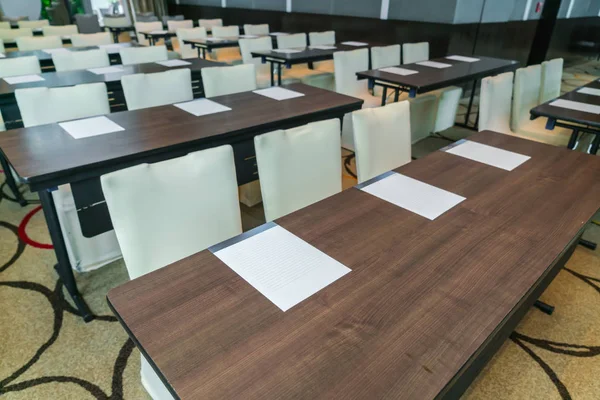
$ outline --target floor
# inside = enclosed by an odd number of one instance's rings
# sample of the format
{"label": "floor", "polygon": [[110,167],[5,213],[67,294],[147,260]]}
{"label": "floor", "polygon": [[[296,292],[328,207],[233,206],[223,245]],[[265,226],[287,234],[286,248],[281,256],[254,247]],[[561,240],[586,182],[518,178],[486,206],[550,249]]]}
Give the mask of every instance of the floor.
{"label": "floor", "polygon": [[[52,268],[55,262],[54,253],[48,248],[49,237],[41,212],[35,204],[22,208],[12,201],[6,186],[2,185],[0,199],[0,351],[0,397],[10,399],[148,399],[139,381],[139,354],[106,305],[105,298],[108,289],[128,280],[124,264],[120,261],[95,271],[76,275],[80,289],[97,318],[87,325],[76,316]],[[600,399],[600,260],[600,249],[594,252],[579,246],[570,261],[543,295],[542,300],[558,307],[551,317],[533,308],[465,394],[464,399]],[[600,76],[600,62],[567,69],[564,75],[563,89],[567,90]],[[448,138],[455,140],[469,135],[470,131],[454,128],[443,133],[445,138],[428,138],[413,147],[413,156],[419,158],[448,144]],[[250,229],[264,221],[261,205],[252,208],[243,207],[244,229]],[[355,167],[350,153],[344,152],[344,188],[353,186]],[[592,225],[584,235],[600,243],[600,226]],[[466,106],[459,111],[464,115]]]}

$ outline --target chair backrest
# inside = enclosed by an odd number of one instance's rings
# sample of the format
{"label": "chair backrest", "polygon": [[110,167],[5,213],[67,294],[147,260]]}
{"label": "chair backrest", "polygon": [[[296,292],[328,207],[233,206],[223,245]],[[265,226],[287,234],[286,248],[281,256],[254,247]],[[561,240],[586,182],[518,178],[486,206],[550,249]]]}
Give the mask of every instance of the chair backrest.
{"label": "chair backrest", "polygon": [[257,88],[256,70],[254,64],[243,64],[235,66],[215,67],[202,68],[201,72],[205,95],[208,98],[223,95],[256,90]]}
{"label": "chair backrest", "polygon": [[57,52],[52,54],[53,63],[57,72],[77,70],[83,70],[93,68],[108,67],[110,64],[108,53],[103,49],[92,49],[94,50]]}
{"label": "chair backrest", "polygon": [[402,48],[403,58],[403,64],[409,64],[429,60],[429,42],[420,42],[418,43],[407,43],[403,44]]}
{"label": "chair backrest", "polygon": [[46,26],[42,27],[42,31],[44,36],[68,36],[78,34],[78,30],[77,25],[65,25],[63,26]]}
{"label": "chair backrest", "polygon": [[162,45],[163,46],[135,47],[129,47],[120,49],[119,52],[121,59],[122,65],[128,65],[164,61],[168,60],[168,52],[166,46]]}
{"label": "chair backrest", "polygon": [[190,29],[194,28],[193,20],[170,20],[168,21],[167,22],[167,26],[169,31],[175,32],[179,29]]}
{"label": "chair backrest", "polygon": [[102,188],[117,237],[130,278],[134,279],[212,246],[237,235],[242,232],[235,167],[232,146],[226,145],[192,153],[182,157],[151,164],[143,164],[111,173],[101,177]]}
{"label": "chair backrest", "polygon": [[38,58],[35,56],[29,56],[25,57],[20,57],[0,59],[0,78],[23,75],[27,75],[40,74],[41,70]]}
{"label": "chair backrest", "polygon": [[267,24],[259,24],[255,25],[249,24],[244,24],[244,34],[249,35],[257,35],[261,36],[264,35],[268,35],[270,32],[269,25]]}
{"label": "chair backrest", "polygon": [[341,174],[341,130],[339,118],[314,123],[287,130],[280,130],[265,134],[256,136],[254,140],[259,175],[266,220],[271,221],[342,191]]}
{"label": "chair backrest", "polygon": [[294,48],[303,48],[307,47],[307,37],[305,33],[296,33],[298,34],[282,35],[277,36],[277,46],[279,49]]}
{"label": "chair backrest", "polygon": [[359,81],[356,76],[357,72],[369,70],[368,60],[369,54],[368,49],[359,49],[357,50],[334,52],[334,67],[336,92],[352,96],[362,93],[367,90],[367,84],[366,80]]}
{"label": "chair backrest", "polygon": [[401,47],[398,43],[397,45],[384,46],[376,47],[372,47],[371,50],[372,68],[377,69],[387,67],[400,65],[401,61]]}
{"label": "chair backrest", "polygon": [[336,45],[335,31],[326,31],[324,32],[309,32],[309,42],[311,46],[322,45]]}
{"label": "chair backrest", "polygon": [[27,20],[20,20],[22,21],[18,21],[18,27],[21,28],[37,29],[42,28],[49,25],[49,21],[47,20],[35,20],[31,21]]}
{"label": "chair backrest", "polygon": [[115,16],[104,15],[103,18],[104,25],[107,27],[126,27],[131,26],[131,23],[127,17],[125,16],[113,17]]}
{"label": "chair backrest", "polygon": [[52,88],[42,87],[22,89],[16,89],[15,95],[25,128],[28,127],[108,114],[110,110],[107,89],[105,83],[94,83],[66,87]]}
{"label": "chair backrest", "polygon": [[562,80],[563,64],[564,62],[562,58],[559,58],[548,61],[542,62],[541,83],[539,102],[541,104],[556,98],[560,96],[561,90]]}
{"label": "chair backrest", "polygon": [[163,25],[159,20],[154,22],[136,22],[135,25],[138,43],[145,46],[149,46],[149,41],[139,32],[150,32],[158,30],[163,30]]}
{"label": "chair backrest", "polygon": [[481,80],[479,115],[479,131],[490,130],[507,134],[512,133],[510,128],[514,72],[508,72],[493,77],[488,77]]}
{"label": "chair backrest", "polygon": [[157,16],[153,15],[143,15],[137,14],[136,17],[137,22],[145,22],[143,23],[152,22],[160,22]]}
{"label": "chair backrest", "polygon": [[212,31],[212,33],[213,37],[218,38],[225,38],[230,37],[235,38],[239,37],[239,26],[235,25],[231,26],[213,26]]}
{"label": "chair backrest", "polygon": [[20,37],[16,39],[17,46],[20,51],[28,51],[59,48],[63,47],[62,40],[60,36],[53,36],[41,37]]}
{"label": "chair backrest", "polygon": [[0,29],[11,29],[11,23],[6,21],[2,21],[4,22],[0,22]]}
{"label": "chair backrest", "polygon": [[133,110],[160,106],[193,100],[191,69],[183,68],[158,73],[126,75],[121,78],[121,82],[128,110]]}
{"label": "chair backrest", "polygon": [[99,23],[98,16],[94,14],[76,14],[75,19],[76,23],[79,33],[90,34],[98,33],[103,31],[102,30]]}
{"label": "chair backrest", "polygon": [[108,32],[101,32],[99,33],[81,34],[73,35],[71,38],[72,46],[77,47],[96,46],[113,44],[113,40],[112,35]]}
{"label": "chair backrest", "polygon": [[241,39],[238,41],[241,54],[242,58],[244,64],[254,64],[256,69],[256,74],[265,74],[269,73],[270,66],[266,64],[262,64],[261,58],[257,57],[252,57],[251,51],[267,51],[272,50],[272,41],[270,37],[262,37],[254,39]]}
{"label": "chair backrest", "polygon": [[29,37],[33,36],[32,29],[28,28],[24,28],[20,29],[4,29],[0,30],[0,39],[5,43],[16,43],[16,39],[20,37]]}
{"label": "chair backrest", "polygon": [[213,27],[218,26],[223,26],[223,22],[222,19],[199,19],[199,26],[202,27],[206,28],[207,32],[211,32]]}
{"label": "chair backrest", "polygon": [[177,39],[179,43],[179,52],[182,58],[189,58],[198,57],[198,50],[193,48],[191,45],[184,44],[182,40],[191,39],[206,39],[207,35],[206,28],[202,27],[187,29],[183,28],[180,28],[176,30]]}
{"label": "chair backrest", "polygon": [[4,54],[6,52],[5,49],[4,42],[1,38],[0,41],[0,53]]}
{"label": "chair backrest", "polygon": [[518,132],[521,126],[530,120],[530,110],[538,105],[541,81],[541,65],[533,65],[526,68],[521,68],[516,71],[513,92],[513,101],[511,125],[513,131]]}
{"label": "chair backrest", "polygon": [[[184,15],[175,15],[171,16],[167,15],[162,17],[163,24],[168,24],[169,21],[181,21],[185,20],[185,19]],[[192,23],[192,28],[193,26],[193,21]]]}

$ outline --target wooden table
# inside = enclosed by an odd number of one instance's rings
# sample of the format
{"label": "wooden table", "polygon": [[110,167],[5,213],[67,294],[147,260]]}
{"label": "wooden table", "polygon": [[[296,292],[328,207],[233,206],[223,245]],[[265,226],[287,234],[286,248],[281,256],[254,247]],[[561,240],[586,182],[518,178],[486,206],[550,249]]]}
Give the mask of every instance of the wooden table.
{"label": "wooden table", "polygon": [[[589,150],[590,154],[597,154],[600,144],[600,114],[591,113],[549,105],[557,99],[554,99],[530,110],[531,118],[546,117],[548,118],[546,129],[552,130],[557,126],[573,130],[571,137],[568,144],[568,148],[573,149],[581,132],[592,133],[595,137]],[[578,90],[583,88],[600,89],[600,83],[596,80],[561,96],[558,99],[585,103],[597,106],[600,106],[600,96],[578,93]]]}
{"label": "wooden table", "polygon": [[154,46],[157,41],[161,39],[165,39],[166,40],[176,36],[176,32],[164,30],[165,31],[138,32],[141,34],[149,41],[150,46]]}
{"label": "wooden table", "polygon": [[119,43],[119,37],[122,32],[128,32],[135,31],[135,27],[133,26],[117,27],[111,27],[105,26],[102,28],[106,31],[107,30],[113,35],[113,39],[114,43]]}
{"label": "wooden table", "polygon": [[109,118],[123,127],[125,131],[76,140],[56,124],[7,131],[0,135],[0,149],[24,183],[28,184],[31,190],[39,192],[58,262],[56,269],[86,322],[93,317],[78,291],[66,251],[51,192],[62,184],[70,183],[83,235],[90,238],[113,229],[100,185],[100,175],[142,163],[155,162],[182,156],[194,151],[230,143],[233,147],[239,186],[258,179],[253,141],[255,135],[279,129],[286,129],[325,119],[339,118],[362,107],[362,100],[301,84],[288,85],[291,90],[302,92],[305,96],[283,101],[278,101],[250,92],[214,97],[214,101],[232,108],[231,112],[196,117],[171,105],[110,114]]}
{"label": "wooden table", "polygon": [[[7,52],[5,55],[5,59],[24,57],[33,56],[37,57],[40,63],[40,67],[45,71],[54,71],[54,66],[52,58],[52,54],[48,53],[43,50],[35,50],[33,51],[17,51]],[[70,51],[84,51],[98,49],[100,48],[97,46],[87,46],[83,47],[72,47],[66,48]],[[109,53],[109,57],[112,64],[120,64],[121,62],[120,56],[118,52],[114,53]],[[138,47],[135,45],[131,47]]]}
{"label": "wooden table", "polygon": [[475,378],[569,258],[580,235],[600,205],[600,158],[489,131],[475,134],[468,139],[532,156],[530,160],[511,172],[439,151],[395,170],[400,173],[468,198],[464,202],[432,221],[353,188],[277,220],[277,224],[349,267],[353,271],[284,313],[207,250],[129,282],[108,292],[108,302],[126,331],[177,399],[283,399],[409,399],[458,398]]}
{"label": "wooden table", "polygon": [[202,58],[206,58],[208,53],[209,53],[216,49],[238,47],[239,45],[237,36],[236,38],[220,38],[215,40],[214,38],[198,39],[184,39],[183,43],[191,46],[198,49],[198,56]]}

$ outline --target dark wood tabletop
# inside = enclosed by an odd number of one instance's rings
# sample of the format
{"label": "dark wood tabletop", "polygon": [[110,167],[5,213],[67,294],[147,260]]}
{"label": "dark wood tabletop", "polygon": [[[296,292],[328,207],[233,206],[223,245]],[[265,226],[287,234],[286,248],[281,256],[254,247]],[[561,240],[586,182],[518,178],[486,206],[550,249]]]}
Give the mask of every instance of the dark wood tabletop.
{"label": "dark wood tabletop", "polygon": [[[403,174],[465,197],[465,201],[432,221],[354,188],[348,190],[277,220],[278,224],[351,269],[350,273],[284,313],[209,251],[203,251],[109,291],[108,302],[127,332],[164,380],[181,399],[380,399],[431,398],[449,396],[450,385],[490,346],[490,342],[518,310],[528,311],[533,291],[556,266],[600,206],[600,158],[585,154],[488,131],[473,135],[469,139],[533,157],[511,172],[439,151],[395,170]],[[504,338],[515,328],[511,325]]]}
{"label": "dark wood tabletop", "polygon": [[176,32],[173,31],[169,31],[165,29],[159,32],[157,31],[152,31],[138,32],[140,33],[147,37],[161,38],[166,37],[172,37],[176,36]]}
{"label": "dark wood tabletop", "polygon": [[295,50],[303,50],[296,53],[283,53],[275,50],[267,51],[252,51],[252,57],[261,57],[263,61],[268,60],[283,64],[291,64],[289,65],[333,59],[333,53],[340,51],[349,51],[372,47],[379,44],[368,43],[366,46],[358,46],[344,45],[339,43],[334,45],[336,49],[331,49],[325,50],[308,47]]}
{"label": "dark wood tabletop", "polygon": [[183,39],[184,44],[187,44],[197,48],[216,49],[220,48],[237,47],[239,46],[238,38],[222,38],[219,40],[210,40],[213,38],[209,38],[205,39]]}
{"label": "dark wood tabletop", "polygon": [[[6,52],[5,56],[6,59],[33,56],[37,57],[41,61],[52,60],[52,54],[46,52],[42,50],[36,50],[32,51],[18,51]],[[97,49],[99,48],[96,46],[89,46],[85,47],[69,47],[68,50],[71,51],[83,51]]]}
{"label": "dark wood tabletop", "polygon": [[438,89],[462,82],[476,80],[485,77],[509,71],[516,70],[519,65],[517,61],[478,56],[471,56],[480,60],[476,62],[468,62],[453,60],[444,57],[430,60],[436,62],[453,65],[450,67],[441,69],[415,64],[416,63],[400,65],[398,67],[411,70],[418,71],[418,73],[404,76],[397,74],[376,70],[371,70],[357,73],[358,79],[368,79],[396,85],[411,89],[415,89],[417,93],[422,93]]}

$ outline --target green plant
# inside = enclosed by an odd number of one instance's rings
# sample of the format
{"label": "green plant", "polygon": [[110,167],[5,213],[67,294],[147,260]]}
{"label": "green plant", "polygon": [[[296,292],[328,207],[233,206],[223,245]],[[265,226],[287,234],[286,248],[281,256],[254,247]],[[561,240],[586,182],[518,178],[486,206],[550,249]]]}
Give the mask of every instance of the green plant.
{"label": "green plant", "polygon": [[[71,9],[72,14],[75,14],[84,13],[84,8],[82,2],[82,0],[66,0],[70,3]],[[42,19],[46,19],[48,18],[48,14],[47,13],[46,8],[51,6],[53,0],[41,0],[42,6],[42,10],[41,15]]]}

